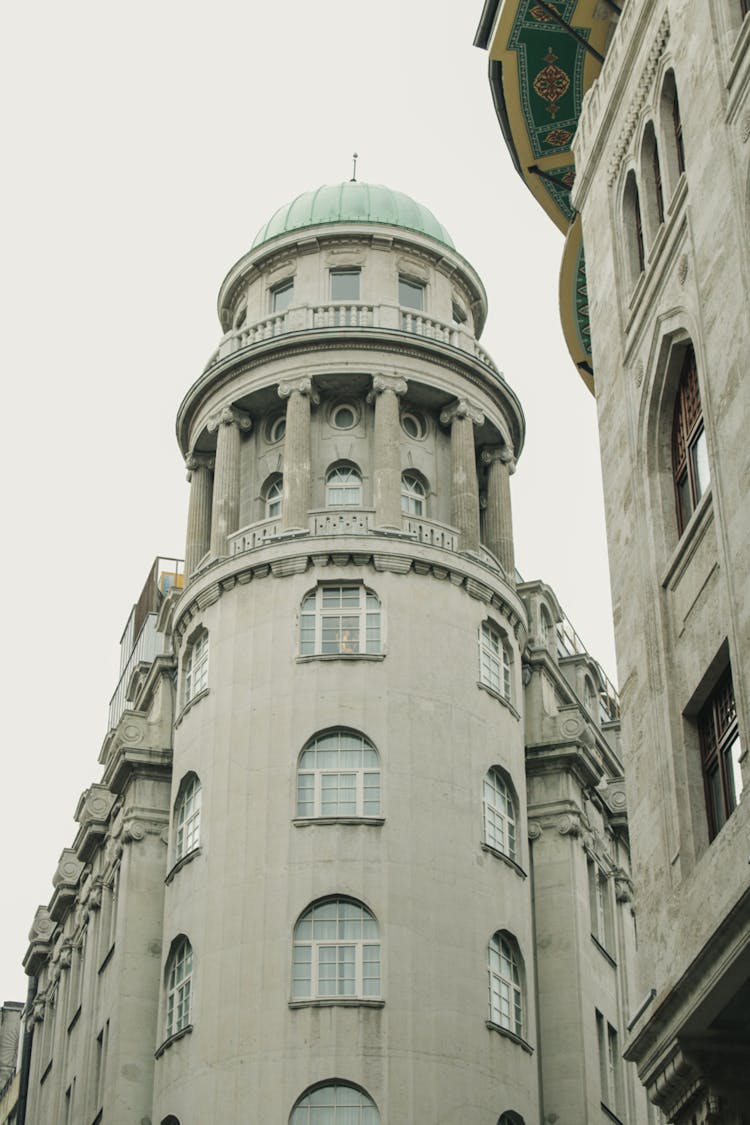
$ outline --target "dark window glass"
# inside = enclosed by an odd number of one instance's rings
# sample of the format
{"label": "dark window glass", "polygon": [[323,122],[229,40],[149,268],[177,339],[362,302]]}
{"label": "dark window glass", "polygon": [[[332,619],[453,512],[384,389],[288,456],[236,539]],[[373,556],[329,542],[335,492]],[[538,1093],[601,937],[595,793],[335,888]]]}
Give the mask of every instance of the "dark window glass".
{"label": "dark window glass", "polygon": [[742,781],[740,767],[741,750],[731,669],[728,669],[719,682],[699,714],[698,721],[710,840],[715,837],[737,805],[742,791]]}
{"label": "dark window glass", "polygon": [[707,450],[694,350],[689,346],[684,359],[674,409],[672,436],[672,463],[674,478],[677,510],[678,530],[682,533],[698,501],[708,486],[710,478]]}
{"label": "dark window glass", "polygon": [[399,280],[399,305],[421,311],[424,307],[424,293],[425,287],[421,283],[412,281],[400,275]]}
{"label": "dark window glass", "polygon": [[360,300],[360,270],[337,270],[331,271],[331,300]]}
{"label": "dark window glass", "polygon": [[293,298],[294,288],[294,281],[291,279],[277,286],[271,291],[272,297],[272,312],[280,312],[286,310],[289,306]]}

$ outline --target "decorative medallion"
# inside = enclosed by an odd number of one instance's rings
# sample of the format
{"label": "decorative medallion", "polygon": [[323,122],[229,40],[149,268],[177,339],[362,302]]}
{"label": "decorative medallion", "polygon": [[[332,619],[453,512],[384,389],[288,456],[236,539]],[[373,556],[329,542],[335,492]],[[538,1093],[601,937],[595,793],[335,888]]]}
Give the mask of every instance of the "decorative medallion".
{"label": "decorative medallion", "polygon": [[[553,21],[553,17],[551,13],[540,5],[536,4],[530,9],[529,14],[536,21],[544,23]],[[553,9],[558,16],[562,15],[557,9],[555,5],[550,3],[549,7]]]}
{"label": "decorative medallion", "polygon": [[567,146],[573,135],[573,133],[565,129],[557,128],[549,131],[543,138],[546,144],[557,147]]}
{"label": "decorative medallion", "polygon": [[538,96],[547,102],[547,110],[551,117],[555,118],[558,112],[558,103],[568,90],[570,86],[570,79],[567,73],[555,64],[558,57],[549,46],[545,59],[546,65],[536,76],[533,83],[533,87]]}

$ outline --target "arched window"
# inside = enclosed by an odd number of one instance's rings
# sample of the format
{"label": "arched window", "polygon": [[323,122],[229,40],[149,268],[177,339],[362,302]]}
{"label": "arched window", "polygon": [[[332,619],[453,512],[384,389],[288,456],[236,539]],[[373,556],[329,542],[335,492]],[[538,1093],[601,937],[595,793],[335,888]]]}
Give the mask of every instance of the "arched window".
{"label": "arched window", "polygon": [[508,701],[511,701],[511,669],[509,648],[499,628],[490,622],[483,622],[480,631],[480,681]]}
{"label": "arched window", "polygon": [[408,515],[423,516],[425,512],[426,489],[420,477],[413,473],[406,472],[401,476],[401,507],[403,512]]}
{"label": "arched window", "polygon": [[300,655],[356,655],[381,653],[381,639],[380,603],[373,592],[360,585],[338,586],[320,585],[306,596],[302,604],[300,618]]}
{"label": "arched window", "polygon": [[378,999],[381,993],[380,949],[378,924],[371,912],[359,902],[345,898],[324,900],[309,907],[299,919],[294,930],[292,995],[294,1000],[347,998],[352,999]]}
{"label": "arched window", "polygon": [[520,963],[520,957],[515,940],[503,930],[493,936],[489,944],[489,988],[490,1022],[519,1036],[523,1035],[523,1002]]}
{"label": "arched window", "polygon": [[545,605],[540,605],[540,622],[542,634],[542,638],[545,646],[552,656],[556,653],[556,638],[554,626],[550,615]]}
{"label": "arched window", "polygon": [[680,111],[674,72],[670,69],[665,75],[660,100],[660,150],[667,173],[670,193],[674,192],[679,177],[685,170],[685,158]]}
{"label": "arched window", "polygon": [[305,1093],[296,1104],[290,1116],[289,1125],[379,1125],[380,1117],[374,1102],[364,1091],[357,1087],[346,1083],[336,1081],[328,1084],[315,1087]]}
{"label": "arched window", "polygon": [[180,785],[174,811],[175,839],[175,862],[197,848],[200,843],[201,783],[195,773],[188,773]]}
{"label": "arched window", "polygon": [[661,169],[657,141],[652,121],[647,123],[645,130],[642,150],[641,169],[641,178],[645,188],[648,222],[650,238],[653,242],[659,227],[664,221],[664,202]]}
{"label": "arched window", "polygon": [[596,720],[598,718],[597,695],[595,688],[590,678],[587,675],[584,679],[584,705],[590,716]]}
{"label": "arched window", "polygon": [[179,1119],[175,1116],[171,1114],[161,1120],[161,1125],[180,1125]]}
{"label": "arched window", "polygon": [[268,519],[277,518],[281,515],[282,507],[283,483],[283,478],[277,474],[269,480],[266,486],[264,498],[265,502],[265,517]]}
{"label": "arched window", "polygon": [[638,186],[634,171],[630,170],[627,175],[625,184],[624,203],[624,219],[630,271],[632,285],[636,282],[645,267],[645,258],[642,219]]}
{"label": "arched window", "polygon": [[328,472],[326,478],[326,503],[328,507],[351,506],[359,506],[362,502],[362,477],[356,466],[347,464],[333,467]]}
{"label": "arched window", "polygon": [[308,743],[299,757],[297,779],[297,816],[306,818],[375,817],[380,816],[380,770],[378,754],[370,742],[361,735],[349,730],[336,730],[317,736]]}
{"label": "arched window", "polygon": [[201,629],[190,641],[186,651],[184,667],[184,698],[186,703],[208,687],[208,658],[209,654],[208,635],[206,629]]}
{"label": "arched window", "polygon": [[166,976],[167,984],[166,1025],[165,1030],[167,1038],[186,1028],[190,1023],[192,983],[192,949],[189,941],[184,935],[174,941],[168,960]]}
{"label": "arched window", "polygon": [[710,479],[707,449],[694,349],[690,346],[685,353],[675,402],[672,431],[672,465],[675,489],[678,529],[681,535],[700,498],[707,489]]}
{"label": "arched window", "polygon": [[514,801],[511,790],[500,769],[493,767],[485,774],[483,795],[485,843],[515,861],[516,857],[516,818]]}
{"label": "arched window", "polygon": [[525,1125],[523,1118],[517,1113],[511,1111],[502,1114],[498,1120],[497,1125]]}

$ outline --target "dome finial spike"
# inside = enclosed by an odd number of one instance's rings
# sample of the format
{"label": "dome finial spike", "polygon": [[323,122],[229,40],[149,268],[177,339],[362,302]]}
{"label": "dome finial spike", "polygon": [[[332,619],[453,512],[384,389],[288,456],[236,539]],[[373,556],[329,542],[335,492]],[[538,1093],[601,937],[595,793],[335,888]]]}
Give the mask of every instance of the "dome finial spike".
{"label": "dome finial spike", "polygon": [[352,176],[350,182],[357,182],[356,175],[356,168],[358,156],[358,152],[353,152],[353,167]]}

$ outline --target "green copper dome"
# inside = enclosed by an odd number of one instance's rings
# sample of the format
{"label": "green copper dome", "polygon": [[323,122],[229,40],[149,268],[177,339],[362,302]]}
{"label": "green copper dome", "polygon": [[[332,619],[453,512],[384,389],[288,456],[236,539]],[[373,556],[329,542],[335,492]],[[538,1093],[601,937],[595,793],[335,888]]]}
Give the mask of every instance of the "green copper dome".
{"label": "green copper dome", "polygon": [[380,223],[399,227],[425,235],[454,249],[451,237],[429,209],[402,193],[384,186],[357,182],[345,182],[337,185],[325,185],[313,191],[303,193],[279,209],[256,235],[251,248],[253,249],[275,237],[296,230],[321,224],[338,223]]}

